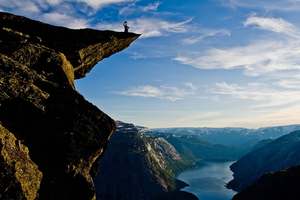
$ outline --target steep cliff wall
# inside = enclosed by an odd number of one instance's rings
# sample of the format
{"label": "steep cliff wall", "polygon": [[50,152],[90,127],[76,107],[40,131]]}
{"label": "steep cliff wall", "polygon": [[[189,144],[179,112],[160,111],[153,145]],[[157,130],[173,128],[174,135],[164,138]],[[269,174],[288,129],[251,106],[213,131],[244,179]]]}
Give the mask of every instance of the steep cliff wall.
{"label": "steep cliff wall", "polygon": [[147,200],[198,200],[194,195],[177,190],[188,185],[180,181],[176,181],[174,174],[192,166],[194,164],[180,155],[171,144],[168,143],[165,139],[139,133],[134,125],[120,122],[117,122],[117,129],[112,136],[108,145],[108,149],[106,154],[101,160],[99,164],[100,170],[94,181],[97,189],[97,200]]}
{"label": "steep cliff wall", "polygon": [[300,191],[299,187],[300,183],[300,165],[296,165],[296,166],[275,172],[276,173],[268,173],[262,176],[256,181],[251,185],[241,192],[235,195],[232,200],[300,200]]}
{"label": "steep cliff wall", "polygon": [[237,191],[242,191],[250,185],[257,180],[263,175],[267,173],[274,172],[296,165],[300,164],[299,156],[300,152],[300,131],[295,131],[277,139],[266,144],[260,148],[258,148],[245,156],[230,166],[230,168],[234,173],[233,175],[234,179],[227,184],[227,188],[233,189]]}
{"label": "steep cliff wall", "polygon": [[108,140],[115,129],[115,122],[107,115],[86,100],[75,90],[74,79],[82,78],[101,60],[128,47],[139,35],[130,33],[128,34],[109,31],[98,31],[89,29],[75,30],[53,26],[22,17],[0,12],[0,148],[1,152],[0,161],[0,198],[27,199],[95,199],[95,193],[92,178],[97,172],[99,159],[105,152]]}

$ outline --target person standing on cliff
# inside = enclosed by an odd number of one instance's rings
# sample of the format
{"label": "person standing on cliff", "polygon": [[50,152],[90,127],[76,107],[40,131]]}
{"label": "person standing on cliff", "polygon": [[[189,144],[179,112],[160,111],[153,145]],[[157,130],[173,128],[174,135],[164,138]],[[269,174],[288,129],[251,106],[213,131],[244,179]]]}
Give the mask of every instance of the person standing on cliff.
{"label": "person standing on cliff", "polygon": [[125,30],[124,29],[125,33],[128,33],[129,27],[127,24],[127,21],[126,21],[123,23]]}

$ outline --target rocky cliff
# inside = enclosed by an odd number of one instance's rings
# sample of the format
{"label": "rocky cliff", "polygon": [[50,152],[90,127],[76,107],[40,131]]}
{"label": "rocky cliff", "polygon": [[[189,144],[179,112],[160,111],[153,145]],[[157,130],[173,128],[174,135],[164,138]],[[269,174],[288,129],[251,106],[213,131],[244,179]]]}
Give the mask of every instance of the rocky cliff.
{"label": "rocky cliff", "polygon": [[116,200],[120,199],[125,200],[157,200],[161,199],[168,200],[177,200],[181,199],[188,200],[194,200],[198,199],[194,195],[177,190],[188,185],[179,181],[174,178],[174,173],[178,173],[188,167],[193,166],[193,163],[183,158],[172,145],[168,143],[165,139],[144,134],[139,133],[134,125],[120,122],[117,122],[117,129],[112,136],[109,142],[107,153],[101,160],[99,164],[100,170],[94,181],[97,191],[97,200]]}
{"label": "rocky cliff", "polygon": [[300,200],[300,165],[297,165],[290,168],[278,171],[274,173],[268,173],[262,176],[250,186],[241,192],[234,196],[233,200]]}
{"label": "rocky cliff", "polygon": [[[239,191],[243,190],[257,180],[263,175],[267,173],[273,173],[277,171],[282,170],[289,167],[300,164],[300,158],[299,160],[300,150],[300,131],[295,131],[291,133],[283,136],[273,141],[266,141],[262,147],[262,143],[251,152],[239,160],[230,167],[234,173],[233,175],[234,179],[228,183],[227,187]],[[282,185],[281,189],[286,188],[286,185]]]}
{"label": "rocky cliff", "polygon": [[0,199],[81,199],[95,199],[95,191],[92,179],[97,173],[99,159],[105,152],[108,140],[115,129],[115,122],[107,115],[86,100],[75,90],[74,79],[82,78],[101,60],[128,47],[139,35],[131,33],[127,34],[109,31],[100,31],[88,29],[74,30],[49,25],[22,17],[0,12],[0,149],[1,153],[0,160]]}
{"label": "rocky cliff", "polygon": [[153,135],[161,137],[165,139],[169,143],[174,146],[177,151],[183,155],[195,161],[206,160],[216,159],[227,160],[235,159],[241,157],[250,151],[250,148],[242,148],[234,146],[227,146],[220,144],[213,144],[204,140],[198,135],[182,135],[178,134],[160,133],[156,133],[151,135]]}

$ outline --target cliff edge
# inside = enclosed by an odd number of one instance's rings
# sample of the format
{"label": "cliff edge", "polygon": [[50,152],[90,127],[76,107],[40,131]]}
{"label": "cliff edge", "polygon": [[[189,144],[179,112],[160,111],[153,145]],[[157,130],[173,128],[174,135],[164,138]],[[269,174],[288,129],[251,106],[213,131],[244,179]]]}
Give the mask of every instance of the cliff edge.
{"label": "cliff edge", "polygon": [[74,30],[50,25],[7,13],[0,12],[0,153],[0,199],[88,199],[95,199],[95,191],[92,178],[96,175],[98,168],[98,162],[105,152],[108,140],[115,129],[115,122],[107,115],[86,100],[75,90],[74,79],[81,79],[101,60],[128,47],[139,35],[131,33],[126,34],[110,31],[100,31],[89,29]]}

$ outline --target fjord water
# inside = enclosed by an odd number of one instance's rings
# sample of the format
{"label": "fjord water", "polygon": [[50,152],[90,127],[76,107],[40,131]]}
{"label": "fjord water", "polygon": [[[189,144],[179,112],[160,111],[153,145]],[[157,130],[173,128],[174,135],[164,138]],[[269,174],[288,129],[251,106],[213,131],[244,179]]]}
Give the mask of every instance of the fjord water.
{"label": "fjord water", "polygon": [[224,185],[233,179],[232,173],[229,167],[233,162],[231,161],[229,162],[204,162],[204,165],[197,167],[199,168],[190,169],[181,173],[176,176],[176,178],[185,182],[190,185],[190,186],[183,189],[183,190],[191,193],[197,196],[201,200],[230,200],[237,193],[234,191],[226,188]]}

